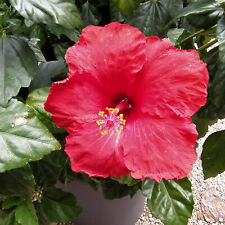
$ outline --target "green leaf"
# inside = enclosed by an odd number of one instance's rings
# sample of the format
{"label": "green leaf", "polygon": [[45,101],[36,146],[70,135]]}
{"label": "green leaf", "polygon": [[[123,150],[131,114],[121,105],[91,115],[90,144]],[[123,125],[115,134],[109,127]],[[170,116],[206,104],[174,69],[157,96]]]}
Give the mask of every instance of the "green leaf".
{"label": "green leaf", "polygon": [[[222,106],[221,108],[217,108],[213,102],[214,100],[213,94],[214,90],[213,80],[217,71],[218,55],[219,55],[218,46],[207,52],[207,53],[205,57],[203,59],[204,61],[207,65],[207,69],[209,73],[209,81],[208,88],[207,93],[208,91],[207,101],[206,105],[201,108],[200,109],[192,118],[194,123],[197,125],[197,129],[199,133],[203,134],[203,131],[199,132],[199,128],[203,127],[203,130],[206,125],[201,125],[204,120],[208,120],[209,125],[215,123],[219,117],[223,114],[223,105],[220,106]],[[223,89],[220,90],[223,92]]]}
{"label": "green leaf", "polygon": [[204,57],[204,61],[207,65],[207,69],[209,73],[210,78],[210,82],[214,77],[217,69],[217,64],[219,53],[218,47],[216,47],[214,48],[209,51],[208,52],[205,58]]}
{"label": "green leaf", "polygon": [[55,151],[48,155],[47,155],[41,160],[33,162],[31,164],[37,185],[41,186],[42,187],[46,187],[51,186],[55,184],[59,178],[62,172],[68,165],[66,162],[68,161],[68,157],[65,153],[64,151]]}
{"label": "green leaf", "polygon": [[34,24],[30,29],[29,37],[32,39],[33,38],[37,39],[38,41],[37,45],[41,48],[45,44],[46,40],[46,36],[44,26],[43,26],[40,24]]}
{"label": "green leaf", "polygon": [[204,137],[208,130],[208,126],[210,122],[211,121],[207,118],[200,118],[195,114],[196,115],[192,117],[193,124],[194,123],[195,123],[199,136],[198,134],[198,138]]}
{"label": "green leaf", "polygon": [[25,167],[16,169],[8,171],[4,173],[0,173],[0,195],[1,197],[10,196],[17,196],[30,195],[33,193],[35,184],[34,177],[31,168],[28,166]]}
{"label": "green leaf", "polygon": [[66,28],[71,29],[79,27],[83,24],[82,23],[79,12],[73,0],[38,0],[40,1],[34,0],[10,0],[10,2],[15,9],[25,18],[37,23],[51,24],[55,23],[60,25]]}
{"label": "green leaf", "polygon": [[4,201],[2,205],[2,209],[5,210],[18,205],[23,201],[21,197],[17,196],[11,196],[7,197]]}
{"label": "green leaf", "polygon": [[121,23],[125,21],[126,17],[118,8],[114,3],[110,2],[110,15],[111,21],[116,21],[121,22]]}
{"label": "green leaf", "polygon": [[112,1],[121,11],[122,12],[126,15],[132,15],[135,9],[138,8],[139,4],[142,0],[112,0]]}
{"label": "green leaf", "polygon": [[4,222],[5,220],[6,215],[7,216],[5,212],[0,209],[0,223],[1,225],[5,224]]}
{"label": "green leaf", "polygon": [[91,25],[98,25],[100,23],[101,19],[101,15],[98,11],[96,7],[89,2],[88,1],[82,5],[81,12],[81,17],[83,21],[84,25],[84,26]]}
{"label": "green leaf", "polygon": [[71,40],[71,41],[76,42],[79,40],[80,33],[80,29],[68,29],[59,25],[55,24],[51,25],[48,25],[47,28],[52,34],[56,35],[59,40],[62,34],[63,35],[64,35]]}
{"label": "green leaf", "polygon": [[132,197],[134,196],[137,191],[138,191],[139,187],[138,182],[137,184],[132,186],[128,186],[127,184],[121,184],[116,181],[115,181],[111,179],[105,179],[101,181],[102,190],[105,198],[108,199],[114,199],[121,198],[125,196],[129,195]]}
{"label": "green leaf", "polygon": [[162,0],[162,2],[166,7],[169,13],[171,18],[175,17],[176,14],[177,16],[177,11],[181,10],[183,7],[183,0]]}
{"label": "green leaf", "polygon": [[52,78],[55,76],[62,74],[66,74],[68,70],[67,71],[67,66],[64,60],[54,60],[56,61],[52,61],[44,62],[40,64],[39,65],[37,74],[31,83],[30,87],[28,88],[31,90],[38,89],[36,88],[51,86],[52,84]]}
{"label": "green leaf", "polygon": [[52,133],[59,133],[66,132],[64,131],[66,130],[57,128],[51,118],[51,114],[48,112],[44,110],[44,104],[48,96],[50,87],[45,87],[37,89],[36,89],[29,94],[25,103],[35,109],[36,115],[40,120],[51,132]]}
{"label": "green leaf", "polygon": [[14,18],[7,18],[4,24],[4,29],[5,29],[7,33],[15,33],[13,34],[17,33],[17,31],[21,28],[22,24],[22,21],[20,19]]}
{"label": "green leaf", "polygon": [[206,12],[201,13],[196,15],[197,14],[193,14],[186,17],[188,22],[193,26],[199,29],[207,29],[215,25],[219,19],[220,18],[221,18],[223,14],[223,10],[221,9],[218,10]]}
{"label": "green leaf", "polygon": [[225,87],[225,41],[225,16],[218,21],[217,30],[217,36],[219,44],[219,56],[217,66],[217,71],[213,80],[213,88],[212,99],[217,109],[217,111],[222,111],[223,116],[225,116],[225,109],[224,105],[225,91],[224,87]]}
{"label": "green leaf", "polygon": [[179,39],[182,35],[183,34],[185,29],[183,28],[172,28],[174,29],[170,29],[167,34],[168,38],[169,38],[173,45],[177,45],[175,44],[177,43]]}
{"label": "green leaf", "polygon": [[29,47],[26,42],[19,38],[12,36],[0,39],[0,59],[1,57],[0,64],[0,105],[5,105],[11,97],[17,95],[21,87],[28,87],[32,79],[35,75],[37,70],[37,62],[35,56],[33,52]]}
{"label": "green leaf", "polygon": [[129,186],[131,186],[135,185],[140,182],[140,180],[134,179],[130,174],[127,176],[122,176],[118,178],[112,177],[110,178],[120,183],[121,184],[125,184]]}
{"label": "green leaf", "polygon": [[38,225],[38,220],[34,206],[31,200],[31,199],[28,198],[18,206],[16,207],[15,212],[15,218],[18,223],[22,225]]}
{"label": "green leaf", "polygon": [[140,5],[140,6],[135,13],[134,16],[129,17],[126,23],[139,28],[146,36],[156,35],[158,36],[162,36],[164,32],[163,33],[163,28],[169,20],[169,15],[165,7],[165,5],[160,2],[158,3],[151,0]]}
{"label": "green leaf", "polygon": [[0,3],[0,27],[2,27],[5,21],[5,19],[6,19],[9,12],[10,11],[9,8],[6,3]]}
{"label": "green leaf", "polygon": [[213,0],[198,0],[198,1],[188,4],[188,6],[178,11],[176,16],[175,19],[182,17],[188,16],[189,15],[193,15],[210,12],[220,9],[221,9],[221,7],[219,3],[217,1]]}
{"label": "green leaf", "polygon": [[54,49],[54,51],[55,55],[58,60],[64,60],[67,49],[71,46],[71,43],[67,42],[59,42],[61,43],[57,43],[53,45]]}
{"label": "green leaf", "polygon": [[61,149],[59,142],[55,139],[45,126],[38,120],[33,111],[30,107],[26,106],[22,103],[14,99],[10,101],[6,108],[0,108],[0,147],[1,151],[0,160],[0,172],[24,166],[30,161],[39,160],[45,155],[50,153],[52,151]]}
{"label": "green leaf", "polygon": [[186,225],[189,217],[191,217],[192,212],[194,203],[192,195],[191,186],[190,181],[186,178],[180,180],[174,180],[168,181],[162,180],[159,184],[153,180],[149,179],[144,179],[142,186],[142,190],[145,197],[147,197],[147,204],[154,217],[161,219],[165,225]]}
{"label": "green leaf", "polygon": [[6,213],[0,210],[0,224],[3,225],[20,225],[16,222],[15,217],[15,210],[14,210],[10,212]]}
{"label": "green leaf", "polygon": [[49,188],[44,194],[43,192],[43,197],[41,202],[40,209],[42,214],[48,221],[55,222],[66,222],[71,221],[78,217],[82,211],[81,207],[77,204],[76,198],[70,193],[62,191],[62,190],[55,188]]}
{"label": "green leaf", "polygon": [[207,138],[203,146],[203,151],[201,157],[203,169],[204,177],[205,179],[216,176],[220,173],[224,172],[225,170],[225,162],[224,164],[225,156],[225,131],[220,131],[212,134]]}
{"label": "green leaf", "polygon": [[[126,22],[127,23],[133,26],[138,27],[146,36],[156,35],[160,37],[164,37],[166,33],[168,28],[164,26],[170,21],[171,17],[172,14],[173,16],[173,11],[178,9],[181,7],[181,1],[173,0],[159,0],[157,1],[151,0],[141,4],[139,8],[135,11],[134,15],[129,17],[128,18]],[[171,10],[172,8],[173,10],[172,12]]]}
{"label": "green leaf", "polygon": [[[183,28],[172,28],[174,29],[170,29],[167,34],[168,38],[170,39],[174,46],[184,49],[189,49],[194,48],[194,45],[193,38],[190,38],[191,33],[187,30]],[[189,39],[186,39],[187,38]]]}
{"label": "green leaf", "polygon": [[30,48],[31,48],[35,55],[36,59],[38,62],[38,63],[42,62],[46,62],[46,60],[38,44],[39,43],[39,39],[35,38],[31,38],[30,40],[27,40],[27,42]]}

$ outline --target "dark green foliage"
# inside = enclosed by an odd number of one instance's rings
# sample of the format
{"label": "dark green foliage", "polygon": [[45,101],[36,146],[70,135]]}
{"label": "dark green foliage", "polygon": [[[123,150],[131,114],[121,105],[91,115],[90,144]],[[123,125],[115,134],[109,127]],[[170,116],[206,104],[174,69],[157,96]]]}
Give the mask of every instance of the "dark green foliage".
{"label": "dark green foliage", "polygon": [[34,54],[32,50],[31,50],[26,42],[19,38],[14,36],[9,36],[0,39],[0,59],[1,57],[0,66],[0,106],[6,105],[9,99],[17,95],[21,87],[28,87],[31,81],[35,75],[37,71],[37,62]]}
{"label": "dark green foliage", "polygon": [[133,197],[139,188],[139,184],[137,183],[134,185],[130,186],[127,184],[122,184],[118,182],[114,181],[110,179],[103,179],[105,180],[101,180],[101,183],[104,196],[107,199],[112,199],[121,198],[127,195],[128,195],[131,197]]}
{"label": "dark green foliage", "polygon": [[203,146],[203,151],[201,156],[204,175],[205,179],[216,176],[220,173],[224,172],[225,170],[225,165],[224,161],[225,157],[225,131],[221,131],[212,134],[208,137]]}
{"label": "dark green foliage", "polygon": [[78,217],[82,210],[78,204],[77,205],[76,199],[71,193],[63,192],[62,190],[55,188],[50,188],[45,192],[43,193],[42,202],[41,200],[40,206],[40,210],[43,216],[47,221],[60,222],[67,222],[72,220]]}
{"label": "dark green foliage", "polygon": [[82,5],[81,14],[82,19],[85,26],[93,24],[91,25],[98,25],[100,23],[101,19],[101,15],[98,11],[96,7],[87,1],[87,2]]}
{"label": "dark green foliage", "polygon": [[35,187],[35,183],[34,176],[33,176],[31,168],[28,166],[25,167],[16,169],[5,172],[0,174],[0,184],[1,182],[0,191],[0,197],[5,198],[13,197],[17,196],[30,195],[33,193]]}

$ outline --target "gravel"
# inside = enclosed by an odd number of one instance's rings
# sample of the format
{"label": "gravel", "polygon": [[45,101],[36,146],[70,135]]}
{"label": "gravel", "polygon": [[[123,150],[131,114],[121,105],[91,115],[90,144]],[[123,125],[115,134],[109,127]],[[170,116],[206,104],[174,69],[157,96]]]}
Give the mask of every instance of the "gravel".
{"label": "gravel", "polygon": [[[196,150],[198,154],[198,158],[189,177],[192,184],[193,195],[195,203],[193,212],[188,224],[189,225],[206,225],[210,224],[215,225],[225,225],[225,222],[210,223],[205,221],[203,215],[201,208],[201,194],[205,191],[210,188],[214,188],[223,201],[225,201],[225,172],[218,175],[214,178],[210,178],[206,180],[204,180],[202,165],[200,157],[202,150],[202,146],[206,138],[211,134],[217,131],[225,130],[225,119],[221,120],[218,120],[218,122],[209,127],[207,134],[202,138],[198,140],[198,147]],[[144,210],[136,225],[164,225],[160,220],[153,217],[146,205],[145,204]]]}

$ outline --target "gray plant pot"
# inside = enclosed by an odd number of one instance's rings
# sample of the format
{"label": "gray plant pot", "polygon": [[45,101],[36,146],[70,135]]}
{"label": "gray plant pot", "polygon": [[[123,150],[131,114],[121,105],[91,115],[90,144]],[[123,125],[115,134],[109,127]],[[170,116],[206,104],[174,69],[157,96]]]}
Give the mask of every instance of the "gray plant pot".
{"label": "gray plant pot", "polygon": [[135,225],[142,212],[144,207],[144,203],[145,199],[140,191],[132,198],[128,196],[120,199],[110,200],[105,200],[101,191],[101,190],[96,191],[91,188],[88,184],[82,181],[77,180],[65,186],[57,185],[65,191],[73,193],[76,197],[79,204],[82,206],[83,210],[82,215],[75,221],[75,225]]}

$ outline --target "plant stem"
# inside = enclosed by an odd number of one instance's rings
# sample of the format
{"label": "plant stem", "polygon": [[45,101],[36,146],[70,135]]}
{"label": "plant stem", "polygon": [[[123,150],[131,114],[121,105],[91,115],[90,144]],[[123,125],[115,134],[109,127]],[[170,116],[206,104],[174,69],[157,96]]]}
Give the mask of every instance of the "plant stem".
{"label": "plant stem", "polygon": [[218,39],[214,39],[213,41],[209,42],[197,49],[199,51],[203,50],[209,47],[218,42]]}
{"label": "plant stem", "polygon": [[217,25],[215,25],[210,28],[206,30],[202,29],[198,31],[187,37],[180,42],[175,45],[176,48],[178,46],[190,39],[194,37],[199,35],[200,34],[207,33],[216,28]]}
{"label": "plant stem", "polygon": [[175,45],[175,47],[180,45],[190,39],[204,32],[206,30],[202,29],[197,32],[187,37],[180,42]]}

